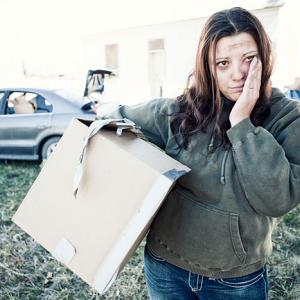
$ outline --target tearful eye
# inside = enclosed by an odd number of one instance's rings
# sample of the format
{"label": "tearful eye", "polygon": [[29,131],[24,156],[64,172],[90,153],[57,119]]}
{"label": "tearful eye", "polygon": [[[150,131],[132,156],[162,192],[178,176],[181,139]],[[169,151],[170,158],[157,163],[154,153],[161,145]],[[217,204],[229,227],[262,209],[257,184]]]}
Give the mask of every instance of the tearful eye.
{"label": "tearful eye", "polygon": [[249,63],[254,59],[255,55],[247,57],[246,57],[245,61],[246,59],[246,62],[250,62]]}

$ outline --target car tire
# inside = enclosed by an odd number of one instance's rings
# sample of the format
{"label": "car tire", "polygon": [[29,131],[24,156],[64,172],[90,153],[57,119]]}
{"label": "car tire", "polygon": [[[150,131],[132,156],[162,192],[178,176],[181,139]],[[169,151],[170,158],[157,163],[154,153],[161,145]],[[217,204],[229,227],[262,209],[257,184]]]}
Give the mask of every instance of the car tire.
{"label": "car tire", "polygon": [[46,160],[48,159],[50,155],[53,151],[61,137],[52,137],[48,139],[47,139],[43,145],[41,151],[41,156],[42,160]]}

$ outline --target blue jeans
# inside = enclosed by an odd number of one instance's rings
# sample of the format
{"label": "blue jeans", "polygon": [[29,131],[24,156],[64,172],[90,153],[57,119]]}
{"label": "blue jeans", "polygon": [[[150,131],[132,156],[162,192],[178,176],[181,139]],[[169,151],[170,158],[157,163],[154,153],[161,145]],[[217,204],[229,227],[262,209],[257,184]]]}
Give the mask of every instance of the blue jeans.
{"label": "blue jeans", "polygon": [[203,276],[190,272],[171,264],[151,251],[146,244],[144,255],[144,267],[145,277],[150,298],[154,300],[187,300],[191,299],[212,300],[268,300],[268,284],[267,271],[265,266],[261,269],[251,274],[245,276],[230,278],[217,279]]}

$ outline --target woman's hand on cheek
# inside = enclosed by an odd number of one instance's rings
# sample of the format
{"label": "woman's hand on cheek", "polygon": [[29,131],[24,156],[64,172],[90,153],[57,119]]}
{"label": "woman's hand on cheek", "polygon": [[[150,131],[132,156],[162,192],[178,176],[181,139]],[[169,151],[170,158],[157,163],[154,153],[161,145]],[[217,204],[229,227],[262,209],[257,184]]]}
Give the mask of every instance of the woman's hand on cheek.
{"label": "woman's hand on cheek", "polygon": [[233,107],[229,117],[230,122],[232,127],[244,119],[249,117],[259,97],[261,82],[261,76],[262,68],[261,61],[254,57],[250,64],[248,75],[245,82],[242,93],[238,99]]}

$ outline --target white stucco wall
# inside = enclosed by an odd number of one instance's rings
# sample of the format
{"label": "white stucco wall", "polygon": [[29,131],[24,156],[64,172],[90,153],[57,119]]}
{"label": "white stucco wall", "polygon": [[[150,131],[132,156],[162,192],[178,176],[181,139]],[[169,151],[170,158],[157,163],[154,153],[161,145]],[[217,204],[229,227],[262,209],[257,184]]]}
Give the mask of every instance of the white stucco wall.
{"label": "white stucco wall", "polygon": [[276,62],[274,70],[273,84],[281,88],[284,88],[284,86],[292,84],[294,81],[295,77],[300,77],[300,18],[299,20],[300,5],[299,1],[290,0],[279,10],[278,17],[278,27],[276,39],[277,41],[276,58]]}
{"label": "white stucco wall", "polygon": [[[177,21],[119,29],[85,36],[79,41],[67,35],[62,35],[60,42],[51,44],[46,33],[42,42],[32,39],[27,40],[20,32],[5,34],[0,59],[0,85],[54,87],[70,89],[82,95],[88,69],[97,69],[105,67],[105,44],[119,44],[119,71],[118,76],[106,81],[105,98],[111,101],[126,103],[135,103],[152,98],[149,79],[149,60],[148,41],[154,39],[164,39],[165,53],[165,70],[163,86],[163,96],[174,97],[182,92],[186,84],[187,78],[194,66],[197,47],[200,34],[206,17],[200,17]],[[272,79],[274,84],[281,88],[293,82],[295,77],[300,75],[300,26],[297,15],[299,9],[297,1],[289,0],[284,5],[270,8],[251,10],[260,19],[270,35],[276,50],[276,63]],[[42,55],[38,57],[26,46],[27,42],[37,45],[36,50]],[[23,63],[30,76],[23,77]]]}
{"label": "white stucco wall", "polygon": [[[165,39],[166,69],[164,81],[164,91],[163,96],[170,97],[174,97],[180,94],[185,87],[187,78],[194,66],[196,52],[201,31],[206,18],[198,18],[161,24],[137,27],[130,28],[87,36],[83,38],[83,74],[89,69],[98,69],[105,66],[105,55],[104,50],[106,44],[118,44],[119,48],[119,73],[117,77],[106,81],[106,98],[112,101],[131,104],[146,100],[151,98],[148,74],[148,41],[152,39]],[[252,11],[262,22],[274,43],[277,48],[278,17],[279,7],[256,10]]]}

